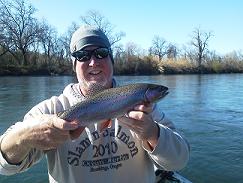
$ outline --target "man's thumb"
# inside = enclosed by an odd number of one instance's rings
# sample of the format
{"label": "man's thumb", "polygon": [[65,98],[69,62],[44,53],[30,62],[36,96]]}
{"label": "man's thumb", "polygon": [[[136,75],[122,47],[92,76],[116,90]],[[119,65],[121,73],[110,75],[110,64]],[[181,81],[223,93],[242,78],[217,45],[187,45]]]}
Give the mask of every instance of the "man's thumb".
{"label": "man's thumb", "polygon": [[74,130],[78,128],[79,127],[79,123],[76,121],[69,122],[61,119],[57,119],[59,120],[55,120],[53,121],[53,125],[56,129],[57,128],[61,130]]}
{"label": "man's thumb", "polygon": [[86,127],[82,127],[82,126],[74,130],[71,130],[70,132],[70,136],[72,140],[73,140],[79,137],[85,128]]}

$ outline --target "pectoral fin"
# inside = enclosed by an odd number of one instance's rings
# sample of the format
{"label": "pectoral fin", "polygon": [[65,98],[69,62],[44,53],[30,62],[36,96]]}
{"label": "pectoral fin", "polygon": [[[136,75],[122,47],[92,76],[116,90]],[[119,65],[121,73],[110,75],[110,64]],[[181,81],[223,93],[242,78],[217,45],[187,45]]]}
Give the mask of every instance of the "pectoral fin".
{"label": "pectoral fin", "polygon": [[99,130],[101,133],[104,129],[109,128],[112,126],[112,121],[110,118],[109,120],[102,122],[101,122]]}

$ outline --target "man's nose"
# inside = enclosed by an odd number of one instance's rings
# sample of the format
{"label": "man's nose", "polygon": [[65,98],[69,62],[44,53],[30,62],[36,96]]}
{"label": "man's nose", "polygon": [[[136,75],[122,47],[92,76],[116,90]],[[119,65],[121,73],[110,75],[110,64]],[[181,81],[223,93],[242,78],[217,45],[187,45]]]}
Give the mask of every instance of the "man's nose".
{"label": "man's nose", "polygon": [[89,66],[94,66],[99,65],[99,62],[97,58],[94,58],[96,57],[92,55],[89,62]]}

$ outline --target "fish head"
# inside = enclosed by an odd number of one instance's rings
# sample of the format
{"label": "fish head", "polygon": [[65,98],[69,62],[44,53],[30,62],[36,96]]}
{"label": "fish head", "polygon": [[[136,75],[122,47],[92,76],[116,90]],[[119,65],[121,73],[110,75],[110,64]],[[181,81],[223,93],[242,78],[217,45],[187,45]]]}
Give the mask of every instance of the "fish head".
{"label": "fish head", "polygon": [[144,99],[145,97],[145,102],[152,103],[157,101],[163,98],[169,93],[168,91],[168,87],[162,85],[150,84],[149,84],[145,93]]}

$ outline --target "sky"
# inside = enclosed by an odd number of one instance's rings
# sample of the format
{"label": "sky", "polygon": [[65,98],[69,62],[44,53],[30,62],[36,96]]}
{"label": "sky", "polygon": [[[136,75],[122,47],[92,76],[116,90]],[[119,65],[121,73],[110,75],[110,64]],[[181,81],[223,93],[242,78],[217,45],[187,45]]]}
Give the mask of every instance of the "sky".
{"label": "sky", "polygon": [[64,34],[73,22],[81,25],[80,16],[85,16],[89,10],[93,10],[97,11],[101,14],[115,27],[114,32],[124,31],[126,35],[120,43],[124,44],[132,42],[144,49],[148,49],[152,44],[153,37],[157,35],[165,39],[166,41],[174,44],[181,49],[184,45],[188,46],[194,31],[197,28],[205,32],[210,32],[214,35],[209,39],[209,50],[214,51],[218,54],[226,54],[235,51],[243,51],[243,0],[28,0],[37,10],[36,17],[41,19],[43,18],[51,25],[56,28],[59,34]]}

